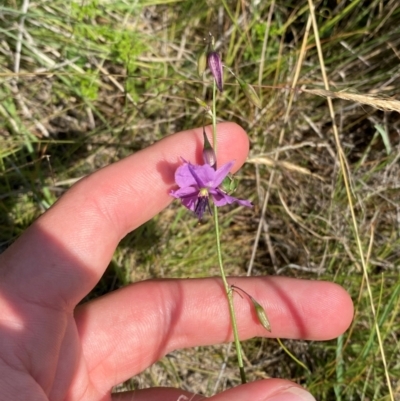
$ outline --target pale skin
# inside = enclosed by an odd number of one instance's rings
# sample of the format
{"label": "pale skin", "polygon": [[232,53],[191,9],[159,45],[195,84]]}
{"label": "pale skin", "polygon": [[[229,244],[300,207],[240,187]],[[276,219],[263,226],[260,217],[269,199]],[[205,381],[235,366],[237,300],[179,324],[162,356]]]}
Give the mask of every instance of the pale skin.
{"label": "pale skin", "polygon": [[[179,389],[154,388],[115,395],[111,393],[112,387],[137,374],[173,350],[189,347],[227,342],[232,339],[227,302],[219,278],[194,280],[152,280],[135,283],[85,304],[77,305],[97,283],[110,261],[118,243],[125,235],[156,215],[173,201],[167,192],[174,187],[173,175],[182,157],[194,163],[201,163],[202,128],[169,136],[150,147],[114,164],[104,168],[78,182],[45,213],[9,248],[0,257],[0,401],[129,401],[184,401],[183,395],[195,400],[202,399]],[[334,339],[349,327],[353,314],[353,306],[350,297],[341,287],[329,282],[299,280],[282,277],[230,278],[230,283],[242,288],[252,295],[266,310],[272,326],[272,333],[268,333],[257,321],[249,301],[236,297],[235,304],[241,340],[261,336],[313,340]],[[282,400],[307,400],[307,393],[291,382],[280,379],[269,379],[246,384],[211,397],[212,401],[237,400],[272,400],[273,395]],[[224,123],[218,126],[218,165],[235,160],[232,173],[239,169],[247,157],[249,144],[246,133],[236,124]]]}

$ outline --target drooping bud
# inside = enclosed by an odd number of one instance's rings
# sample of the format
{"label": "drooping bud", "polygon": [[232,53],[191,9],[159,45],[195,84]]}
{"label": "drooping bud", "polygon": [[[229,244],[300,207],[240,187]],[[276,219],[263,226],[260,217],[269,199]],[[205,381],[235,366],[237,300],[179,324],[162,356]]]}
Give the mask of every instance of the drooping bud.
{"label": "drooping bud", "polygon": [[250,101],[254,105],[258,108],[262,109],[262,103],[253,86],[252,86],[241,79],[239,77],[235,76],[235,78],[246,96]]}
{"label": "drooping bud", "polygon": [[221,93],[223,90],[223,68],[221,58],[218,52],[217,52],[213,50],[213,51],[208,52],[207,59],[208,66],[215,80],[218,89]]}
{"label": "drooping bud", "polygon": [[203,50],[199,55],[197,61],[197,66],[198,74],[201,78],[202,77],[204,72],[205,72],[207,65],[207,50]]}
{"label": "drooping bud", "polygon": [[216,170],[217,166],[217,161],[215,152],[210,143],[206,135],[204,127],[203,128],[203,136],[204,140],[203,153],[203,159],[205,164],[208,164]]}

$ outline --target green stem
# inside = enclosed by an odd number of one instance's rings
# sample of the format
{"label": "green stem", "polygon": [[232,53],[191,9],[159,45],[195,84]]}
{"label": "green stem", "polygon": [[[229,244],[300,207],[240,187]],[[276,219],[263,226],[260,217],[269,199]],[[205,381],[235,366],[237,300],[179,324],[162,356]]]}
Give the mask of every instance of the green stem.
{"label": "green stem", "polygon": [[217,154],[217,131],[216,124],[217,126],[216,119],[216,82],[214,78],[213,83],[213,87],[212,106],[212,116],[213,136],[213,146],[215,154],[216,156]]}
{"label": "green stem", "polygon": [[213,208],[215,229],[217,248],[217,253],[221,276],[227,297],[229,306],[229,310],[232,327],[234,338],[235,345],[237,353],[238,363],[242,384],[246,383],[246,379],[243,362],[241,346],[239,338],[238,330],[233,300],[233,292],[230,288],[226,277],[223,265],[221,248],[220,239],[219,224],[218,219],[218,211],[217,206],[214,205]]}
{"label": "green stem", "polygon": [[[217,206],[214,203],[213,208],[214,220],[216,239],[218,260],[221,276],[227,297],[228,301],[230,317],[236,349],[241,380],[243,384],[247,381],[246,379],[243,362],[242,351],[239,337],[236,317],[234,308],[233,295],[233,291],[231,290],[227,280],[223,265],[220,237],[220,235]],[[212,107],[213,121],[213,145],[215,153],[217,154],[217,141],[216,118],[216,83],[214,79],[213,90],[213,102]]]}

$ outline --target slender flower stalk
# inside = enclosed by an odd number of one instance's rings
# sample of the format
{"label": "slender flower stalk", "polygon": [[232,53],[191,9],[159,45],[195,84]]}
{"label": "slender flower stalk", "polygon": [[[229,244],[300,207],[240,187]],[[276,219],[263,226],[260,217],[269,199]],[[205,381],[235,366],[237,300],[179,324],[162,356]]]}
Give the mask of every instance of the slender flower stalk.
{"label": "slender flower stalk", "polygon": [[[218,215],[218,209],[214,203],[214,223],[215,229],[218,260],[221,276],[228,301],[230,317],[234,337],[234,341],[237,354],[239,370],[242,383],[243,384],[247,382],[244,368],[241,345],[238,332],[237,323],[233,300],[233,293],[231,290],[227,281],[223,264],[220,237]],[[217,84],[214,78],[213,87],[213,104],[212,108],[213,120],[213,146],[216,153],[217,151],[217,141],[216,118],[216,88]]]}
{"label": "slender flower stalk", "polygon": [[213,81],[213,85],[212,104],[212,108],[211,112],[212,114],[213,142],[212,144],[215,152],[217,154],[218,143],[217,142],[217,131],[216,127],[217,123],[216,118],[216,87],[217,87],[215,79]]}

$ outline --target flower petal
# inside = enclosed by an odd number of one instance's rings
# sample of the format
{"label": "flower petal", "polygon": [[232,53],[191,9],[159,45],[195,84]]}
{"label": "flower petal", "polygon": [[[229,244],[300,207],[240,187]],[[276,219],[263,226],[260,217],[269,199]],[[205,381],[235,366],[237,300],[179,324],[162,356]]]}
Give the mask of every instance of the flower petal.
{"label": "flower petal", "polygon": [[210,190],[209,192],[212,197],[214,202],[216,206],[223,206],[227,204],[231,204],[235,202],[241,205],[242,206],[252,207],[253,206],[251,202],[247,200],[244,200],[233,197],[229,195],[218,189],[214,190]]}
{"label": "flower petal", "polygon": [[186,196],[188,197],[181,198],[182,203],[185,207],[193,212],[195,212],[197,203],[198,201],[198,197],[196,196]]}
{"label": "flower petal", "polygon": [[189,165],[190,164],[185,162],[182,166],[178,167],[175,173],[175,181],[178,186],[182,188],[192,186],[197,186],[197,183],[191,171],[190,170]]}
{"label": "flower petal", "polygon": [[240,204],[238,205],[249,207],[253,207],[253,205],[251,201],[235,198],[234,198],[236,203]]}
{"label": "flower petal", "polygon": [[199,191],[197,188],[191,187],[183,187],[185,188],[180,188],[176,190],[172,190],[168,193],[173,197],[181,199],[183,205],[188,209],[194,212],[195,212],[197,203],[199,198]]}
{"label": "flower petal", "polygon": [[200,165],[195,165],[189,164],[189,168],[199,188],[203,188],[205,187],[209,188],[213,188],[217,187],[214,184],[216,171],[209,165],[208,164]]}
{"label": "flower petal", "polygon": [[211,186],[210,184],[210,187],[216,188],[221,184],[224,179],[228,174],[231,168],[234,164],[234,161],[232,161],[225,164],[215,171],[214,178],[214,179]]}
{"label": "flower petal", "polygon": [[176,190],[171,190],[169,194],[174,197],[177,198],[188,197],[192,196],[196,198],[198,197],[199,191],[198,189],[190,186],[188,187],[180,188]]}

